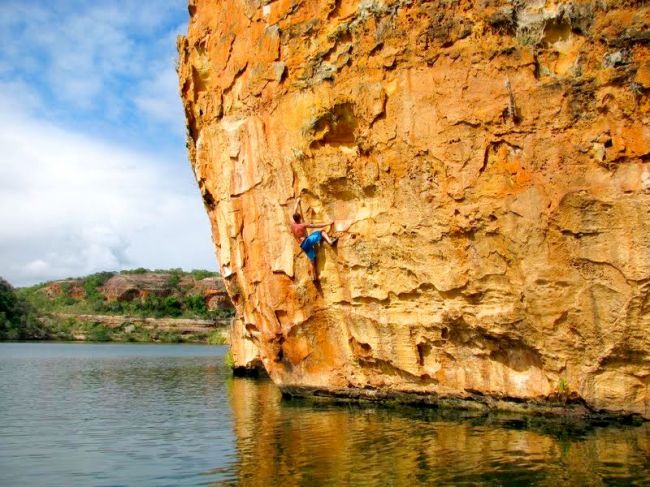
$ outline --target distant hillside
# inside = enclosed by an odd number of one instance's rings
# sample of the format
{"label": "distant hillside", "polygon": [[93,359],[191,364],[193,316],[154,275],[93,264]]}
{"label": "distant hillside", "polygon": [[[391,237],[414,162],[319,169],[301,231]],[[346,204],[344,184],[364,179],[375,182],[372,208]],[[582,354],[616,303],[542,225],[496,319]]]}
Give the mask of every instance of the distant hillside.
{"label": "distant hillside", "polygon": [[102,272],[83,277],[53,281],[16,290],[16,295],[31,306],[40,317],[49,337],[56,339],[68,339],[150,341],[208,341],[212,328],[218,327],[235,314],[219,273],[202,270],[184,272],[179,269],[153,271],[141,268],[136,270],[117,272]]}

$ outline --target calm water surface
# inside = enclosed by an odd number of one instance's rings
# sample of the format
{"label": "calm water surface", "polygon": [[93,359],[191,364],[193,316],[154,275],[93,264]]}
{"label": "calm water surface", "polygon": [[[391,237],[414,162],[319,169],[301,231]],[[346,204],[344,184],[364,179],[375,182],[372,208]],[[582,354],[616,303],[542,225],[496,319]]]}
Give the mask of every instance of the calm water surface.
{"label": "calm water surface", "polygon": [[469,417],[460,413],[412,409],[360,408],[280,400],[278,391],[269,381],[233,380],[223,362],[225,347],[177,345],[0,343],[0,486],[235,485],[553,485],[650,485],[650,424],[625,427],[588,427],[545,422],[518,416]]}

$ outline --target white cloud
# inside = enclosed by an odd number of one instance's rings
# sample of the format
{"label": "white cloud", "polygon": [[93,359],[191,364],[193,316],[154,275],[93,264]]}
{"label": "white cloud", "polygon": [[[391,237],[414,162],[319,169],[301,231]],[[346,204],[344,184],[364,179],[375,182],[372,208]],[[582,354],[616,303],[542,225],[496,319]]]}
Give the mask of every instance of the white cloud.
{"label": "white cloud", "polygon": [[169,124],[171,129],[178,132],[180,134],[184,134],[184,115],[178,91],[178,77],[172,65],[169,63],[166,67],[162,67],[155,77],[145,80],[141,85],[140,94],[136,96],[135,102],[139,109],[153,119],[163,123]]}
{"label": "white cloud", "polygon": [[[179,95],[178,78],[175,67],[176,63],[176,55],[175,48],[177,35],[187,32],[187,23],[184,22],[169,30],[166,35],[162,36],[158,42],[157,50],[168,55],[162,55],[157,64],[153,64],[152,75],[144,78],[140,83],[134,99],[135,104],[139,110],[154,120],[168,125],[171,130],[183,136],[185,135],[184,120],[184,115]],[[169,54],[169,46],[174,46],[173,56]]]}
{"label": "white cloud", "polygon": [[4,148],[0,160],[0,248],[0,274],[16,285],[23,285],[45,280],[127,267],[216,267],[209,235],[209,226],[189,166],[181,161],[176,165],[106,141],[70,132],[49,122],[43,122],[15,110],[7,110],[11,105],[0,99],[0,147]]}
{"label": "white cloud", "polygon": [[[143,99],[141,80],[157,80],[162,71],[166,80],[168,76],[168,66],[173,69],[175,54],[175,36],[186,29],[186,24],[178,21],[186,17],[186,0],[101,0],[90,2],[75,2],[68,0],[60,0],[46,4],[31,0],[0,1],[0,41],[3,47],[0,53],[0,77],[23,77],[40,86],[52,99],[73,109],[113,111],[121,114],[136,105],[143,108],[144,115],[153,115],[153,121],[159,121],[161,109],[153,105],[153,99]],[[177,98],[177,91],[155,85],[153,96],[163,94],[171,106],[170,94]],[[161,121],[168,123],[169,115]]]}
{"label": "white cloud", "polygon": [[186,31],[186,0],[115,0],[42,2],[35,0],[5,0],[0,2],[0,165],[0,275],[17,285],[123,267],[216,267],[207,220],[192,173],[183,156],[184,121],[174,69],[176,33]]}

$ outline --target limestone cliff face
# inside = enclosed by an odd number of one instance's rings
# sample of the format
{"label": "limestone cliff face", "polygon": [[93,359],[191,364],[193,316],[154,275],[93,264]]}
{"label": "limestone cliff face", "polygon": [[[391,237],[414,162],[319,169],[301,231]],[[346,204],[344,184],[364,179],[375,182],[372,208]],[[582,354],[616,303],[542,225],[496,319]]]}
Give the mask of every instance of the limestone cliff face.
{"label": "limestone cliff face", "polygon": [[[375,396],[405,393],[422,398],[466,398],[490,403],[493,399],[536,400],[580,397],[592,408],[650,416],[650,101],[650,10],[645,1],[581,1],[249,0],[217,1],[191,0],[189,35],[178,39],[180,88],[187,116],[189,154],[210,218],[223,275],[241,319],[239,336],[255,346],[272,379],[285,390]],[[321,289],[309,280],[308,262],[290,234],[288,223],[293,202],[301,194],[310,221],[334,219],[341,236],[337,249],[320,248]]]}

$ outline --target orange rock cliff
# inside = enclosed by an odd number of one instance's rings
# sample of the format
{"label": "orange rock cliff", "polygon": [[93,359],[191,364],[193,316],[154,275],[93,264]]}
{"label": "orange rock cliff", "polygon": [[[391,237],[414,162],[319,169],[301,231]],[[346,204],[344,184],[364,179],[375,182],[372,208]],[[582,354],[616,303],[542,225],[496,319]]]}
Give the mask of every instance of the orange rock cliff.
{"label": "orange rock cliff", "polygon": [[[235,361],[244,366],[258,355],[274,382],[290,394],[314,393],[367,398],[400,397],[422,402],[461,401],[483,407],[567,403],[585,408],[650,417],[650,24],[650,7],[643,1],[367,0],[189,0],[189,35],[178,39],[180,89],[187,119],[189,155],[212,226],[213,236],[226,285],[239,314],[233,328]],[[319,248],[320,287],[311,283],[308,261],[289,231],[292,206],[299,195],[308,221],[334,220],[339,245]]]}

